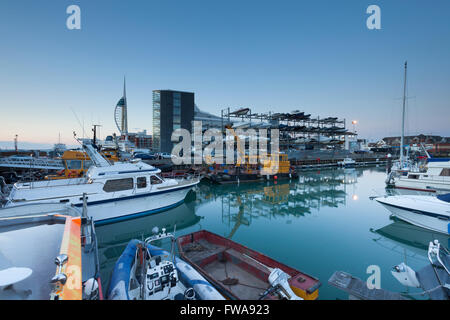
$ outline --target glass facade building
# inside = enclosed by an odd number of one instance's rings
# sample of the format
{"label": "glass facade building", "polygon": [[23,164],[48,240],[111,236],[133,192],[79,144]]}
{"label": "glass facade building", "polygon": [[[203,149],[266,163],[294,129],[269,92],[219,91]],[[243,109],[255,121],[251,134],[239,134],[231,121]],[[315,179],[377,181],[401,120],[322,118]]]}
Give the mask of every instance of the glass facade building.
{"label": "glass facade building", "polygon": [[153,90],[153,151],[158,152],[171,152],[173,145],[171,137],[173,131],[180,128],[186,129],[191,132],[192,126],[192,122],[194,119],[194,93],[190,92],[186,92],[169,90]]}

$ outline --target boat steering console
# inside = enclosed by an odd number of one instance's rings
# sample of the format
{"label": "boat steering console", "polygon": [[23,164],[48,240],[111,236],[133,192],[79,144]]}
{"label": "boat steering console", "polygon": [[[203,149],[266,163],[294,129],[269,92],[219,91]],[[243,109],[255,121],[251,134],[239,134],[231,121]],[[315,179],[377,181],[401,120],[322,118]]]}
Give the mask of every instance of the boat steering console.
{"label": "boat steering console", "polygon": [[161,256],[157,256],[151,259],[148,267],[146,277],[147,295],[154,297],[160,293],[165,296],[168,296],[170,289],[171,288],[176,286],[178,281],[178,276],[177,271],[174,265],[171,261],[161,261]]}
{"label": "boat steering console", "polygon": [[162,229],[162,233],[158,233],[157,227],[153,232],[155,235],[150,237],[145,240],[145,244],[149,245],[151,242],[168,238],[171,240],[172,248],[171,247],[170,257],[159,255],[151,256],[147,251],[149,259],[146,272],[145,287],[145,293],[146,299],[155,299],[159,300],[170,299],[182,299],[191,300],[195,299],[195,292],[192,288],[188,288],[184,291],[179,292],[180,279],[175,265],[174,246],[175,238],[173,234],[167,233],[165,228]]}

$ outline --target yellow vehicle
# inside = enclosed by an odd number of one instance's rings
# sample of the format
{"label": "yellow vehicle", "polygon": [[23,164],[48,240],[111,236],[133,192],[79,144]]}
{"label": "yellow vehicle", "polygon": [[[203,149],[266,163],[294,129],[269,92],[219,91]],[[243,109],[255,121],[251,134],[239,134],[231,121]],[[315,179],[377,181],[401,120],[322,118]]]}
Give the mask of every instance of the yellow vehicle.
{"label": "yellow vehicle", "polygon": [[279,154],[279,158],[277,159],[273,159],[275,158],[268,154],[268,158],[263,163],[262,174],[289,174],[290,172],[290,162],[288,158],[287,154]]}
{"label": "yellow vehicle", "polygon": [[[89,156],[85,152],[76,150],[68,150],[63,153],[62,158],[65,168],[57,173],[56,175],[49,175],[44,178],[47,180],[65,179],[82,177],[86,172],[92,164]],[[105,150],[100,153],[108,160],[114,162],[118,161],[117,150]]]}
{"label": "yellow vehicle", "polygon": [[[263,165],[260,173],[264,175],[289,174],[290,172],[290,162],[287,154],[279,154],[278,160],[275,155],[267,154],[266,159],[260,161],[259,157],[255,155],[254,156],[250,156],[246,154],[239,142],[240,139],[233,129],[229,126],[225,127],[234,135],[235,141],[237,144],[238,150],[240,154],[244,154],[244,168],[247,172],[252,173],[259,167],[255,164],[262,162]],[[242,163],[237,163],[235,167],[240,167]]]}

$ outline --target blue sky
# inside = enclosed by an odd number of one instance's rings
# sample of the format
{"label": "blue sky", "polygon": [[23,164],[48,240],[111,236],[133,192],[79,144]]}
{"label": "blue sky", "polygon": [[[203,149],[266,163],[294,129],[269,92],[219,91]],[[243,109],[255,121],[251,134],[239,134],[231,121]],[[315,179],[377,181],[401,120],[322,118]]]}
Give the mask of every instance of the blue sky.
{"label": "blue sky", "polygon": [[[0,2],[0,94],[2,102],[0,141],[7,141],[11,147],[14,134],[19,134],[19,140],[37,143],[56,143],[60,132],[63,143],[73,144],[72,130],[82,135],[81,122],[88,134],[92,123],[101,123],[101,136],[115,132],[113,114],[114,108],[122,93],[122,76],[126,75],[130,130],[151,129],[152,89],[170,89],[195,91],[197,105],[206,111],[219,114],[222,108],[251,107],[254,112],[303,110],[315,116],[335,116],[358,121],[357,129],[361,137],[375,139],[400,133],[403,63],[408,59],[408,102],[407,133],[430,133],[450,136],[450,25],[448,21],[450,2],[445,0],[425,1],[367,1],[357,0],[335,1],[233,1],[194,0],[190,1],[153,0],[137,1],[75,0],[41,1],[5,0]],[[81,7],[81,30],[67,30],[66,25],[66,7],[75,3]],[[366,26],[366,9],[371,3],[381,7],[381,30],[368,30]]]}

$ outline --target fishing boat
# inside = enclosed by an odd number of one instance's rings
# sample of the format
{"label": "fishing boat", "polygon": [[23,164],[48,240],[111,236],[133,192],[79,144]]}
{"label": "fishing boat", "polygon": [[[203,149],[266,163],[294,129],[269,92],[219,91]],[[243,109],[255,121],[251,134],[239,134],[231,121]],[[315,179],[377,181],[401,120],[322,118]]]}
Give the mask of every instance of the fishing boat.
{"label": "fishing boat", "polygon": [[62,204],[29,204],[0,209],[0,300],[84,300],[103,299],[101,285],[98,259],[96,234],[92,220],[87,217],[86,206],[82,211],[76,208]]}
{"label": "fishing boat", "polygon": [[83,145],[93,163],[83,178],[79,178],[17,183],[13,187],[7,199],[6,207],[30,203],[62,203],[71,204],[80,208],[83,204],[82,194],[86,193],[88,198],[87,203],[89,210],[96,224],[104,224],[159,212],[177,206],[183,202],[187,194],[199,181],[195,178],[190,178],[177,180],[173,179],[165,179],[160,176],[161,170],[140,161],[111,163],[102,157],[92,145]]}
{"label": "fishing boat", "polygon": [[401,189],[413,190],[417,191],[436,192],[441,193],[450,192],[450,160],[447,159],[444,161],[440,159],[429,158],[426,170],[425,172],[415,171],[410,170],[404,175],[389,176],[389,184],[396,188]]}
{"label": "fishing boat", "polygon": [[320,283],[318,279],[287,266],[263,254],[242,245],[231,240],[205,230],[178,237],[177,244],[180,257],[193,266],[224,295],[230,299],[255,300],[277,300],[281,299],[296,300],[317,300]]}
{"label": "fishing boat", "polygon": [[[153,235],[144,241],[140,241],[135,239],[130,241],[115,265],[108,291],[108,299],[113,300],[224,300],[223,296],[199,273],[183,260],[176,257],[174,253],[175,245],[175,238],[172,233],[167,233],[164,227],[161,234],[156,227]],[[151,243],[161,243],[165,240],[170,240],[170,252],[162,249]]]}
{"label": "fishing boat", "polygon": [[446,234],[450,234],[450,194],[444,194],[446,195],[428,196],[407,195],[389,196],[375,198],[376,201],[380,203],[390,211],[395,217],[415,225],[431,230]]}

